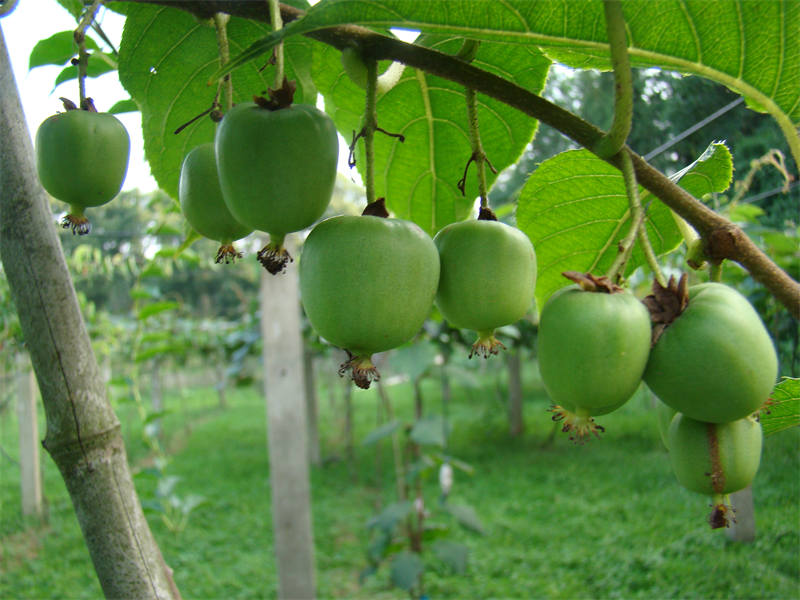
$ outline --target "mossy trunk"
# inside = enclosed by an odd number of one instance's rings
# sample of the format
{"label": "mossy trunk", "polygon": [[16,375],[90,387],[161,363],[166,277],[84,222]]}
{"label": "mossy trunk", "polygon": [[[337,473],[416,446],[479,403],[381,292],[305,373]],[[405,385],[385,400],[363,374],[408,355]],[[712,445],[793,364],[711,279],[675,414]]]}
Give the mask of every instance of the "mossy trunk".
{"label": "mossy trunk", "polygon": [[22,330],[29,351],[46,412],[47,428],[44,444],[63,476],[103,591],[108,598],[147,598],[174,599],[180,596],[145,519],[133,483],[117,419],[107,399],[105,386],[86,330],[49,207],[48,197],[39,183],[34,164],[33,151],[4,39],[0,30],[0,216],[0,257],[17,310]]}

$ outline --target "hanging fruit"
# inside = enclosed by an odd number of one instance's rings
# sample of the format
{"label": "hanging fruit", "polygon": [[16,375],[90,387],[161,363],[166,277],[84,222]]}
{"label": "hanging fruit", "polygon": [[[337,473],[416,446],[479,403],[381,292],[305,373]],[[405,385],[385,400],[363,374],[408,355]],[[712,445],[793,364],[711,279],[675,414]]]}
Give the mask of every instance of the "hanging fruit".
{"label": "hanging fruit", "polygon": [[216,263],[233,261],[242,255],[233,247],[233,242],[249,235],[253,230],[239,223],[231,214],[223,199],[220,187],[213,142],[195,147],[187,154],[182,164],[179,185],[179,198],[182,212],[194,229],[203,236],[220,243],[216,258]]}
{"label": "hanging fruit", "polygon": [[671,466],[680,484],[691,491],[712,496],[714,506],[709,520],[712,528],[727,527],[734,518],[727,495],[740,490],[750,485],[759,467],[762,445],[762,432],[760,423],[752,417],[745,418],[726,423],[706,423],[678,413],[671,422],[667,437]]}
{"label": "hanging fruit", "polygon": [[404,220],[367,215],[333,217],[318,224],[310,233],[304,244],[299,270],[302,303],[313,328],[329,342],[348,351],[350,358],[342,367],[340,374],[349,373],[359,387],[367,388],[379,375],[371,360],[372,354],[394,348],[410,340],[420,329],[432,306],[439,278],[439,257],[431,238],[416,224]]}
{"label": "hanging fruit", "polygon": [[524,316],[531,306],[534,294],[536,275],[536,259],[533,247],[527,236],[519,230],[498,221],[490,210],[482,209],[480,219],[450,224],[438,232],[434,239],[440,258],[441,270],[436,303],[442,314],[452,326],[474,330],[478,333],[478,339],[473,345],[470,357],[474,354],[485,357],[497,353],[502,344],[493,336],[496,328],[516,322]]}
{"label": "hanging fruit", "polygon": [[591,417],[615,410],[630,398],[639,386],[649,353],[651,332],[649,316],[643,304],[632,295],[604,278],[567,271],[565,276],[581,284],[557,291],[547,302],[541,312],[538,339],[538,354],[540,371],[546,390],[555,404],[553,419],[563,421],[563,431],[570,433],[571,439],[582,440],[589,434],[604,431]]}
{"label": "hanging fruit", "polygon": [[307,228],[321,217],[330,201],[335,182],[339,147],[336,130],[330,118],[313,106],[290,103],[294,85],[284,81],[284,89],[274,92],[273,99],[239,104],[226,113],[217,130],[215,148],[221,188],[226,205],[235,219],[244,225],[270,234],[270,243],[259,252],[259,261],[273,274],[282,271],[291,258],[283,246],[284,235]]}
{"label": "hanging fruit", "polygon": [[92,102],[85,103],[88,109],[79,109],[69,100],[61,98],[66,111],[47,118],[37,130],[35,146],[37,169],[40,181],[47,192],[55,198],[69,204],[70,210],[61,223],[62,227],[72,229],[73,234],[85,235],[91,231],[91,225],[84,213],[86,208],[100,206],[110,201],[119,193],[126,174],[129,159],[130,141],[127,131],[120,121],[111,114],[95,112]]}
{"label": "hanging fruit", "polygon": [[711,282],[694,286],[686,291],[685,278],[683,285],[672,285],[672,289],[654,285],[655,294],[646,300],[652,308],[674,306],[674,311],[656,311],[656,341],[652,349],[644,378],[648,386],[664,403],[696,420],[717,423],[731,422],[756,412],[768,399],[777,377],[778,366],[774,345],[759,316],[744,296],[726,285]]}

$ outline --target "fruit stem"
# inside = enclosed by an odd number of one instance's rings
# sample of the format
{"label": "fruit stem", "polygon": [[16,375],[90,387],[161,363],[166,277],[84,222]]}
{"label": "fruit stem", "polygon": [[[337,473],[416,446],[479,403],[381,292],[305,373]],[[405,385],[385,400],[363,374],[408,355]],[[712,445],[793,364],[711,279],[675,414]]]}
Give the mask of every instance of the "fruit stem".
{"label": "fruit stem", "polygon": [[[224,67],[230,60],[229,43],[227,33],[227,24],[230,18],[229,14],[223,13],[215,13],[213,18],[216,32],[219,56],[220,68]],[[227,73],[221,80],[221,85],[224,90],[224,106],[227,111],[233,106],[233,89],[231,73]]]}
{"label": "fruit stem", "polygon": [[[625,266],[630,258],[637,236],[640,241],[645,240],[644,245],[649,248],[650,244],[647,235],[642,236],[638,233],[644,229],[644,211],[639,196],[639,186],[636,182],[636,175],[633,170],[633,162],[627,151],[620,154],[622,161],[622,177],[625,181],[625,190],[628,195],[629,210],[631,217],[631,227],[624,239],[620,242],[617,256],[605,276],[615,282],[619,282],[625,272]],[[650,247],[652,258],[650,266],[655,274],[657,281],[667,283],[655,259],[655,255]],[[649,254],[646,249],[645,255]]]}
{"label": "fruit stem", "polygon": [[608,158],[615,155],[623,148],[630,131],[633,112],[633,88],[631,71],[627,48],[626,28],[620,0],[604,0],[605,18],[615,82],[614,114],[612,123],[609,129],[594,146],[593,151],[602,158]]}
{"label": "fruit stem", "polygon": [[377,126],[377,63],[374,59],[366,60],[367,76],[363,132],[365,155],[365,179],[366,197],[368,205],[376,201],[375,193],[374,144],[374,137]]}
{"label": "fruit stem", "polygon": [[87,73],[89,55],[87,51],[85,39],[87,29],[89,28],[103,0],[94,0],[84,14],[73,34],[74,40],[78,48],[78,57],[77,61],[79,93],[79,105],[81,109],[88,110],[86,97],[85,80]]}
{"label": "fruit stem", "polygon": [[709,263],[709,273],[710,281],[715,282],[721,282],[723,266],[722,268],[722,261],[719,262],[713,262]]}
{"label": "fruit stem", "polygon": [[[282,88],[284,76],[284,61],[283,42],[279,42],[274,48],[275,68],[274,88],[278,89]],[[283,26],[279,0],[268,0],[270,16],[270,22],[272,25],[272,30],[275,32],[279,31]]]}
{"label": "fruit stem", "polygon": [[465,90],[472,153],[465,169],[464,176],[459,183],[459,188],[463,194],[465,193],[466,181],[466,172],[471,161],[476,163],[480,203],[481,208],[488,208],[488,194],[486,178],[486,163],[495,174],[496,171],[489,161],[483,149],[480,136],[478,114],[477,92],[470,87]]}

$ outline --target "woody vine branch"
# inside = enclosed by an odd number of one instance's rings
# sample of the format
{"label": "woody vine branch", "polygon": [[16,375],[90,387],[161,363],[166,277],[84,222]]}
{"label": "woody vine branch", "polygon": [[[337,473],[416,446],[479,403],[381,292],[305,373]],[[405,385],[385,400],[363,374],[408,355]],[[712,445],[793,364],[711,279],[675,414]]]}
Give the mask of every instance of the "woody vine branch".
{"label": "woody vine branch", "polygon": [[[342,50],[347,46],[358,45],[366,59],[393,60],[454,82],[505,103],[557,130],[585,148],[594,149],[605,132],[570,112],[503,78],[482,70],[453,56],[388,37],[359,26],[348,25],[311,31],[307,36]],[[800,318],[800,284],[781,269],[748,238],[741,229],[703,204],[645,161],[642,157],[626,146],[620,151],[627,153],[632,161],[637,181],[695,227],[704,241],[704,253],[711,260],[729,259],[738,262],[758,281],[766,287],[796,318]],[[240,0],[211,0],[201,3],[184,0],[132,0],[141,3],[156,4],[183,9],[202,18],[210,18],[214,12],[222,12],[246,18],[264,21],[266,17],[259,9],[261,4]],[[284,22],[300,18],[305,12],[282,4],[281,11]],[[622,170],[622,156],[618,153],[604,160]]]}

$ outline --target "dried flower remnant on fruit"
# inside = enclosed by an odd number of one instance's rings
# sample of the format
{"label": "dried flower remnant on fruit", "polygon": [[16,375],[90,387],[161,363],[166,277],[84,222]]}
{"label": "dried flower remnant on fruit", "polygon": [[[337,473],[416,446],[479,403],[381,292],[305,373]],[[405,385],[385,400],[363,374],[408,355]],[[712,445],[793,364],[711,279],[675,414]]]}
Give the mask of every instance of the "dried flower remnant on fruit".
{"label": "dried flower remnant on fruit", "polygon": [[719,499],[720,500],[715,499],[710,516],[709,517],[709,524],[712,529],[728,528],[734,523],[736,523],[735,514],[735,510],[731,505],[727,503],[725,498]]}
{"label": "dried flower remnant on fruit", "polygon": [[490,355],[497,355],[501,349],[505,350],[507,348],[494,335],[494,330],[491,331],[478,333],[478,338],[471,348],[469,356],[470,360],[474,354],[487,360]]}
{"label": "dried flower remnant on fruit", "polygon": [[624,292],[623,288],[611,281],[608,277],[604,276],[598,277],[590,273],[582,273],[575,271],[564,271],[561,275],[580,286],[585,291],[611,294]]}
{"label": "dried flower remnant on fruit", "polygon": [[262,108],[273,111],[287,108],[292,105],[297,86],[295,80],[289,80],[284,76],[282,87],[275,89],[270,88],[268,91],[269,98],[261,96],[254,96],[253,101]]}
{"label": "dried flower remnant on fruit", "polygon": [[62,228],[72,230],[73,235],[88,235],[91,231],[91,224],[86,216],[73,214],[75,212],[73,209],[72,213],[68,214],[62,218],[61,223],[60,222]]}
{"label": "dried flower remnant on fruit", "polygon": [[350,351],[346,351],[348,355],[348,360],[341,364],[338,373],[340,377],[347,375],[351,378],[358,387],[362,389],[368,389],[373,381],[380,381],[380,373],[371,360],[371,356],[354,356]]}
{"label": "dried flower remnant on fruit", "polygon": [[268,244],[257,253],[257,258],[264,268],[273,275],[275,275],[284,271],[289,262],[293,262],[293,258],[285,248],[282,239],[279,241],[271,242]]}
{"label": "dried flower remnant on fruit", "polygon": [[219,248],[216,255],[215,263],[219,264],[223,262],[227,264],[235,263],[236,259],[240,259],[244,256],[241,252],[237,251],[233,244],[222,244]]}
{"label": "dried flower remnant on fruit", "polygon": [[654,281],[652,288],[653,292],[642,300],[649,312],[653,324],[652,339],[652,346],[656,343],[666,328],[685,310],[689,303],[688,286],[688,278],[685,272],[677,283],[674,276],[670,277],[667,287],[663,287],[658,281]]}
{"label": "dried flower remnant on fruit", "polygon": [[362,212],[362,216],[374,216],[384,218],[389,218],[389,213],[385,203],[385,197],[380,197],[373,202],[368,204]]}
{"label": "dried flower remnant on fruit", "polygon": [[599,439],[601,433],[605,433],[605,428],[595,422],[594,418],[588,414],[580,414],[570,411],[559,405],[554,405],[547,411],[553,413],[551,419],[555,422],[563,422],[561,432],[569,434],[570,440],[577,444],[583,444],[591,438],[592,434]]}

